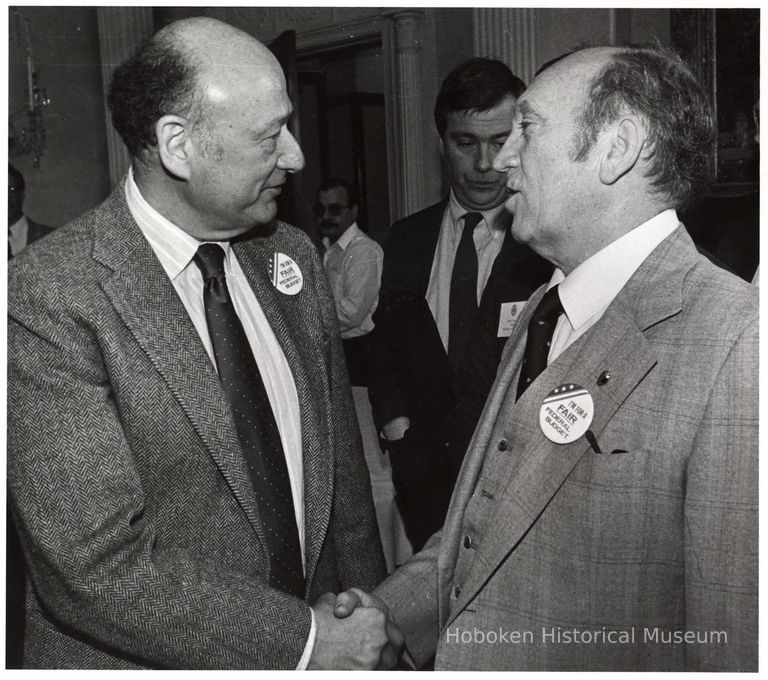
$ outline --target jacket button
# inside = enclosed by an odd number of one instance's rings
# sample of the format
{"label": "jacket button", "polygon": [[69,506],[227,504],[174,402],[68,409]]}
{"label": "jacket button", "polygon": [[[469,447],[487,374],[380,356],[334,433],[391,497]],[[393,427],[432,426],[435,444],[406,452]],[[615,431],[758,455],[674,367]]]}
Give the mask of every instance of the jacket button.
{"label": "jacket button", "polygon": [[499,451],[506,451],[509,449],[509,445],[506,439],[501,439],[499,442],[497,447]]}
{"label": "jacket button", "polygon": [[610,372],[609,371],[605,371],[597,378],[597,383],[599,386],[603,386],[608,383],[608,382],[611,378],[612,377]]}
{"label": "jacket button", "polygon": [[467,535],[467,536],[464,537],[463,544],[464,548],[467,549],[471,548],[472,544],[472,540],[471,537]]}
{"label": "jacket button", "polygon": [[455,598],[458,598],[460,596],[461,590],[460,586],[456,586],[454,589],[454,594]]}

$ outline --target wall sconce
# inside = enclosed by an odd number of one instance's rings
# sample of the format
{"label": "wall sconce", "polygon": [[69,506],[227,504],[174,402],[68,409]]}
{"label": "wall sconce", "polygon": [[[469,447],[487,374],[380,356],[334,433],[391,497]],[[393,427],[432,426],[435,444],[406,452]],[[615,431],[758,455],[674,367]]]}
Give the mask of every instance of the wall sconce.
{"label": "wall sconce", "polygon": [[[24,27],[24,32],[23,36],[26,50],[26,72],[27,86],[25,90],[25,107],[10,114],[9,125],[9,156],[13,157],[32,153],[34,166],[39,167],[40,159],[46,149],[47,141],[43,115],[43,111],[50,103],[44,88],[40,87],[39,80],[39,75],[32,56],[29,23],[28,19],[23,19]],[[14,9],[18,36],[21,32],[19,28],[20,17],[18,9]]]}

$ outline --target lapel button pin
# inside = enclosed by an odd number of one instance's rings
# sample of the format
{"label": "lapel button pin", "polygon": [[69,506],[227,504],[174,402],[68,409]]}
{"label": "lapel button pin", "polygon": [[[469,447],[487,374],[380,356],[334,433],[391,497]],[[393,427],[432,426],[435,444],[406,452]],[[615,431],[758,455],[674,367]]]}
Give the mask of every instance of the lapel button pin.
{"label": "lapel button pin", "polygon": [[610,372],[609,371],[605,371],[598,377],[597,381],[597,385],[602,386],[608,383],[608,382],[611,378],[612,377]]}

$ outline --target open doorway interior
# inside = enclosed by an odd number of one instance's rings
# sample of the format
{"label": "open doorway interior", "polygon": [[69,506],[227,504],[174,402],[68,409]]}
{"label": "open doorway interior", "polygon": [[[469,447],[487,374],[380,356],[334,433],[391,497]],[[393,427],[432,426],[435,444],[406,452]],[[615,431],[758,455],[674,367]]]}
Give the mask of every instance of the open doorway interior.
{"label": "open doorway interior", "polygon": [[312,233],[314,227],[311,209],[317,188],[322,180],[332,176],[345,179],[354,185],[360,198],[357,224],[373,238],[381,243],[387,238],[390,224],[386,125],[385,120],[384,56],[380,40],[348,47],[331,49],[298,56],[298,103],[301,144],[306,160],[302,183],[305,193],[296,217],[305,223],[297,225]]}

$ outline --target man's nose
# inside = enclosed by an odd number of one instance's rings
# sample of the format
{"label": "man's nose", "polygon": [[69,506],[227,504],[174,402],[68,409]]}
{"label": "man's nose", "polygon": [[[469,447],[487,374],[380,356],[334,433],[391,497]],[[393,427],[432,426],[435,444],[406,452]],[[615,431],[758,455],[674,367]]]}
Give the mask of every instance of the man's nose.
{"label": "man's nose", "polygon": [[517,136],[513,133],[508,136],[504,144],[496,156],[493,162],[493,169],[499,172],[506,172],[518,165],[518,152],[519,146],[516,140]]}
{"label": "man's nose", "polygon": [[494,155],[489,146],[483,144],[479,147],[475,161],[475,168],[479,171],[484,173],[490,171],[493,167]]}
{"label": "man's nose", "polygon": [[295,138],[286,126],[281,134],[280,139],[283,148],[278,159],[278,167],[287,172],[297,172],[303,169],[305,165],[304,155]]}

